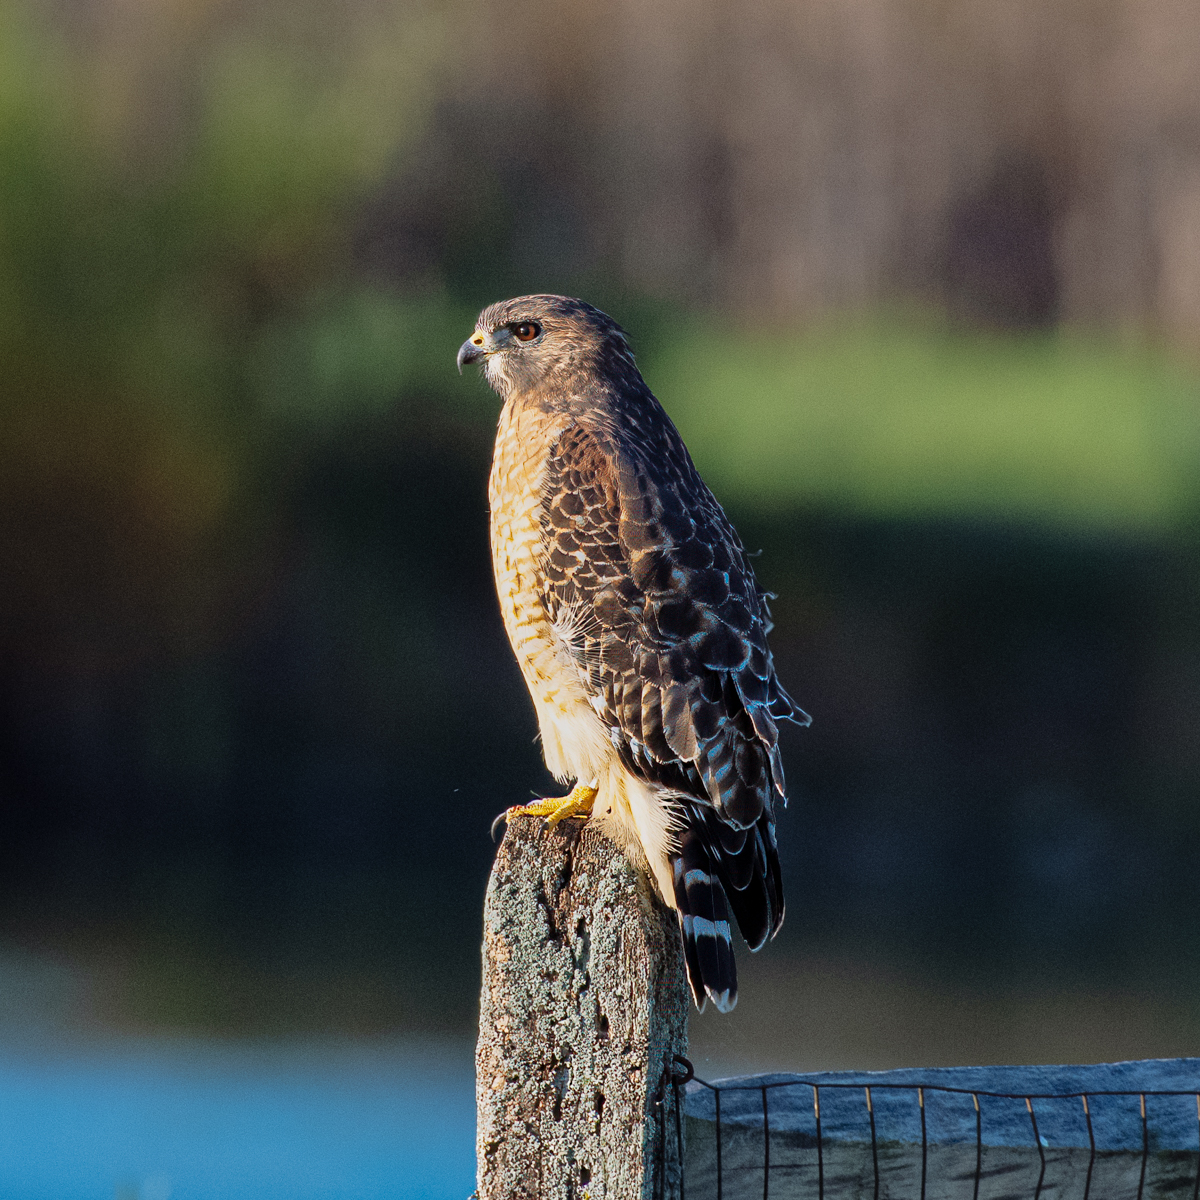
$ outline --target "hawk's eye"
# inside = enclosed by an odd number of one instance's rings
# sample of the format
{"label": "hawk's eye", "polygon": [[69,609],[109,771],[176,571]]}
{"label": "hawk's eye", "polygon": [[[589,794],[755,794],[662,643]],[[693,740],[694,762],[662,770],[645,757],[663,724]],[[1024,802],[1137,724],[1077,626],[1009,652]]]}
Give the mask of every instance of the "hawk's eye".
{"label": "hawk's eye", "polygon": [[513,327],[513,333],[519,341],[526,342],[531,340],[537,336],[541,331],[540,326],[532,322],[523,322]]}

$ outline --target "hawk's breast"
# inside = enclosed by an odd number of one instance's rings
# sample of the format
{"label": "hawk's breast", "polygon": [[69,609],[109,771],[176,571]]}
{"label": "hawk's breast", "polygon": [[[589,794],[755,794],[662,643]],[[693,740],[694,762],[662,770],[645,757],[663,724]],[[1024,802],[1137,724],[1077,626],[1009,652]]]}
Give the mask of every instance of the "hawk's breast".
{"label": "hawk's breast", "polygon": [[558,779],[587,782],[599,775],[614,753],[604,725],[591,706],[577,662],[572,656],[564,631],[556,628],[547,610],[544,568],[546,549],[543,521],[544,488],[550,449],[569,421],[568,417],[508,403],[501,412],[489,484],[491,546],[496,586],[506,630],[536,709],[547,767]]}

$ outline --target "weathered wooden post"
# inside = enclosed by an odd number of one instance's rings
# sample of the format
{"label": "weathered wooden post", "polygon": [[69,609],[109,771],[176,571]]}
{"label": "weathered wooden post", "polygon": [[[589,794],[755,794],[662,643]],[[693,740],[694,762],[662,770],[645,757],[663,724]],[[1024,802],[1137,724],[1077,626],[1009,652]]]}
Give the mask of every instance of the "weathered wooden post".
{"label": "weathered wooden post", "polygon": [[569,820],[544,833],[540,819],[518,816],[507,830],[492,869],[484,910],[483,980],[476,1064],[478,1200],[674,1200],[680,1192],[673,1091],[668,1084],[673,1054],[685,1054],[688,993],[676,918],[653,894],[645,876],[631,866],[624,852],[592,824]]}

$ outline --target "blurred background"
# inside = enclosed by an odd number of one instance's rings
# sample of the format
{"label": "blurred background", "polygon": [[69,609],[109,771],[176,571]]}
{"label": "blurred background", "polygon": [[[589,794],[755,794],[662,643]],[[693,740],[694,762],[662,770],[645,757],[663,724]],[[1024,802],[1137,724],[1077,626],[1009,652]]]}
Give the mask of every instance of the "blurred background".
{"label": "blurred background", "polygon": [[[482,902],[495,812],[553,787],[541,767],[533,713],[505,641],[490,578],[484,490],[498,403],[480,379],[455,374],[453,356],[483,304],[531,290],[584,295],[627,327],[643,369],[776,592],[774,645],[781,677],[815,722],[785,735],[792,803],[779,828],[790,912],[779,940],[743,967],[740,1008],[692,1022],[698,1072],[1120,1058],[1196,1052],[1200,1034],[1200,10],[1191,0],[753,0],[739,4],[457,0],[0,0],[0,1108],[26,1116],[0,1133],[9,1195],[244,1195],[254,1158],[219,1157],[241,1189],[177,1163],[216,1159],[155,1125],[169,1092],[223,1122],[234,1096],[333,1095],[352,1136],[344,1098],[391,1095],[408,1135],[419,1109],[448,1139],[424,1182],[381,1124],[372,1177],[348,1175],[334,1143],[321,1188],[279,1172],[316,1143],[288,1133],[254,1195],[465,1195],[472,1175],[471,1053]],[[86,1094],[117,1124],[88,1143]]]}

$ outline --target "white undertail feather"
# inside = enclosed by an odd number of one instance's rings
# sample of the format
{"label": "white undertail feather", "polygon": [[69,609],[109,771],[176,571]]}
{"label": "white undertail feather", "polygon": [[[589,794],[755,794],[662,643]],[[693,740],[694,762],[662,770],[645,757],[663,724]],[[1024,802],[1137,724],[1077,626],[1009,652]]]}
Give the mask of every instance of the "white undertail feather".
{"label": "white undertail feather", "polygon": [[671,909],[676,907],[673,888],[671,858],[677,848],[677,836],[680,819],[675,803],[660,790],[630,774],[613,751],[608,773],[602,782],[593,813],[627,851],[638,850],[643,854],[660,896]]}

